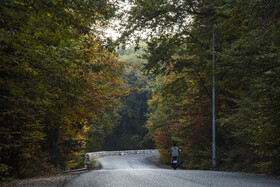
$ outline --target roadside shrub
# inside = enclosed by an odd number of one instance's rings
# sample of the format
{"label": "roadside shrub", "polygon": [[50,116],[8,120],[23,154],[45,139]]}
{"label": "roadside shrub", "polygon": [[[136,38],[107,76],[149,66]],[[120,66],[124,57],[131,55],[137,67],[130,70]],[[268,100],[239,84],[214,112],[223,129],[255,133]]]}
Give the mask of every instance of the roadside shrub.
{"label": "roadside shrub", "polygon": [[7,165],[5,164],[0,164],[0,181],[6,181],[8,176],[9,176],[9,169]]}
{"label": "roadside shrub", "polygon": [[90,170],[94,170],[92,169],[96,168],[96,160],[92,160],[89,165],[88,163],[87,165],[87,169]]}

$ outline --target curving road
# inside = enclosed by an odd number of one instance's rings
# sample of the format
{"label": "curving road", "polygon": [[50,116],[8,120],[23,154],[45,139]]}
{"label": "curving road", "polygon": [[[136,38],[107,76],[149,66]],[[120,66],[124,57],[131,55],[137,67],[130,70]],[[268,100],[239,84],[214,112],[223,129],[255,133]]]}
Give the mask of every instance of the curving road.
{"label": "curving road", "polygon": [[219,186],[224,187],[236,186],[241,187],[280,187],[280,180],[262,177],[253,175],[237,173],[209,171],[193,170],[181,170],[163,169],[158,167],[146,159],[147,157],[156,156],[157,152],[151,154],[142,154],[123,156],[106,157],[98,159],[102,166],[102,170],[94,170],[83,174],[71,180],[63,186],[68,187],[173,187],[204,187],[208,186],[219,187]]}

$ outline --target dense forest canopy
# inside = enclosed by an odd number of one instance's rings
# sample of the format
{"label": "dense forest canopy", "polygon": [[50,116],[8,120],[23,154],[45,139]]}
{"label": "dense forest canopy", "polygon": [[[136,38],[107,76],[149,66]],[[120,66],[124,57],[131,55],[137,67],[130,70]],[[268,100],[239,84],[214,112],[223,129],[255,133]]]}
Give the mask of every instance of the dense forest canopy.
{"label": "dense forest canopy", "polygon": [[143,64],[147,63],[147,61],[138,57],[144,54],[144,50],[146,46],[145,43],[140,43],[141,50],[134,51],[135,45],[131,45],[125,49],[118,49],[117,51],[120,56],[120,60],[131,63],[133,66],[128,67],[123,77],[126,79],[128,88],[131,90],[129,95],[124,98],[122,102],[122,106],[119,112],[120,118],[119,122],[115,128],[113,133],[106,139],[105,143],[102,148],[104,150],[132,150],[154,148],[154,144],[152,136],[148,132],[145,126],[147,119],[148,110],[148,106],[147,102],[151,97],[151,85],[154,81],[153,75],[145,76],[142,72]]}
{"label": "dense forest canopy", "polygon": [[[135,38],[139,32],[148,32],[148,49],[145,56],[148,62],[144,67],[144,71],[151,72],[157,76],[152,98],[149,102],[151,111],[147,124],[150,131],[154,136],[156,145],[165,161],[169,159],[169,147],[175,142],[179,144],[182,149],[183,165],[188,168],[202,168],[206,169],[211,167],[212,137],[211,138],[212,102],[212,57],[213,27],[215,27],[215,38],[216,112],[216,131],[217,167],[222,168],[279,174],[280,152],[279,100],[280,82],[280,50],[279,46],[280,4],[278,0],[261,1],[251,0],[230,1],[212,0],[187,1],[181,0],[142,0],[140,1],[129,1],[133,4],[128,14],[127,23],[123,24],[123,33],[118,42],[125,43],[130,38]],[[205,25],[204,29],[200,25]]]}
{"label": "dense forest canopy", "polygon": [[32,176],[45,171],[56,171],[79,167],[82,162],[80,155],[84,153],[81,151],[86,148],[88,139],[99,138],[99,135],[89,134],[96,129],[102,130],[102,136],[109,135],[116,121],[116,110],[120,105],[120,98],[128,94],[128,90],[122,77],[126,64],[118,60],[118,53],[110,51],[102,40],[103,36],[99,28],[105,27],[109,19],[115,17],[116,6],[115,2],[104,0],[74,1],[63,1],[51,0],[45,1],[5,0],[0,3],[0,25],[1,31],[0,40],[1,46],[0,85],[0,172],[1,180],[5,180],[7,176],[23,177]]}
{"label": "dense forest canopy", "polygon": [[[57,171],[79,167],[83,164],[82,157],[86,151],[149,148],[154,148],[153,139],[164,161],[169,162],[169,147],[176,141],[182,150],[183,166],[187,168],[207,169],[211,168],[212,138],[212,56],[215,50],[216,102],[216,132],[217,168],[273,174],[280,175],[280,99],[280,4],[279,0],[151,0],[86,0],[47,0],[43,1],[11,0],[2,0],[0,6],[0,60],[0,181],[5,180],[9,177],[25,177],[37,175],[42,172]],[[115,41],[107,38],[104,31],[116,20],[122,20],[117,28],[122,35]],[[131,46],[124,50],[115,47],[134,43],[136,49],[143,48],[137,52]],[[213,30],[215,35],[215,49],[213,49]]]}

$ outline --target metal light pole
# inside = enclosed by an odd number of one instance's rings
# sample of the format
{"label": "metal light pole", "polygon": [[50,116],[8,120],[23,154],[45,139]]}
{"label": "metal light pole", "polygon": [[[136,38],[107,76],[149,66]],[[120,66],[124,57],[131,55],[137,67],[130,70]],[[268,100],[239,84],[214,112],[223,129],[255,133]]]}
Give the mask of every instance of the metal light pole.
{"label": "metal light pole", "polygon": [[[216,167],[216,160],[215,156],[216,152],[216,148],[215,131],[215,26],[214,24],[212,28],[213,30],[213,54],[212,61],[213,59],[212,68],[212,101],[212,167]],[[206,28],[206,25],[200,25],[201,28]]]}

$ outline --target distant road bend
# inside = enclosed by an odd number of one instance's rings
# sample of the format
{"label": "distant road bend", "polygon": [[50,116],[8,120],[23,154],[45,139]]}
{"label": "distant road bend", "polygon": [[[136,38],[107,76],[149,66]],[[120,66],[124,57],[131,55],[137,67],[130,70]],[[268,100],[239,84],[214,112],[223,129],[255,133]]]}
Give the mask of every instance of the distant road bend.
{"label": "distant road bend", "polygon": [[208,186],[219,187],[268,187],[280,187],[280,180],[247,174],[227,172],[208,171],[196,170],[183,170],[163,169],[158,167],[145,158],[154,156],[158,156],[158,153],[149,153],[147,154],[141,154],[118,156],[106,157],[98,159],[102,166],[102,169],[98,170],[94,170],[83,174],[67,182],[64,186],[67,187],[174,187],[204,187]]}

